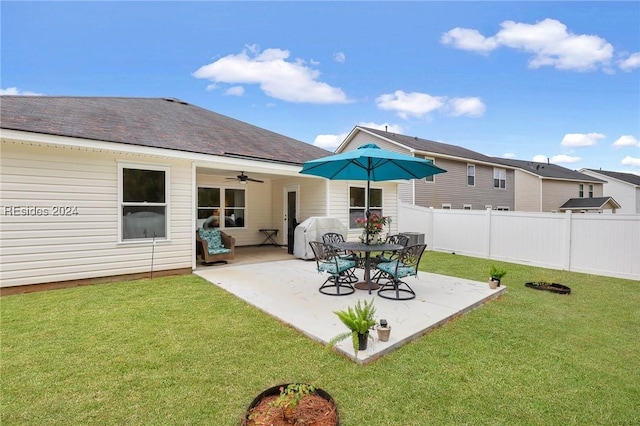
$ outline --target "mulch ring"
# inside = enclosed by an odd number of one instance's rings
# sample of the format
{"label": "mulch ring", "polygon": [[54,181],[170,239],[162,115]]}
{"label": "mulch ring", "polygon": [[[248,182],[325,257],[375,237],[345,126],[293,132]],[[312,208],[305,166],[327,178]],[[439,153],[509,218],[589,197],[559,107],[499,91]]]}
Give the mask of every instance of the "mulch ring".
{"label": "mulch ring", "polygon": [[560,284],[556,283],[540,282],[527,282],[524,286],[538,290],[542,290],[551,292],[559,294],[571,294],[571,288],[567,286]]}
{"label": "mulch ring", "polygon": [[294,410],[275,407],[274,404],[279,395],[266,396],[259,401],[248,413],[248,419],[245,424],[249,426],[261,426],[265,425],[274,426],[288,426],[292,425],[309,426],[334,426],[338,425],[338,416],[335,404],[331,401],[324,398],[316,394],[310,394],[303,397]]}

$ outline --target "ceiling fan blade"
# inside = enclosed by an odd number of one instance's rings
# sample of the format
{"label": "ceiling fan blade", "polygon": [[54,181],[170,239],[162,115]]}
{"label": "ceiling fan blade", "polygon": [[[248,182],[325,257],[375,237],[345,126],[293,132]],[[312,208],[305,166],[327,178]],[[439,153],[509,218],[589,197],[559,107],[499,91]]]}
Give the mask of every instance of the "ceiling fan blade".
{"label": "ceiling fan blade", "polygon": [[246,179],[249,181],[261,183],[264,183],[264,181],[252,178],[247,177]]}

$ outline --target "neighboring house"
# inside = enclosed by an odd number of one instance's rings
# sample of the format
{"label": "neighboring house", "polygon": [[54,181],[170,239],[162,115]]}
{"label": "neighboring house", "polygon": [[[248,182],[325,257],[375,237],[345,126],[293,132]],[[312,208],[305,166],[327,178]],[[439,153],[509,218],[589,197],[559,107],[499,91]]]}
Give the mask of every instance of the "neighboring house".
{"label": "neighboring house", "polygon": [[584,213],[603,213],[608,212],[615,213],[621,206],[611,197],[595,197],[593,198],[574,198],[570,199],[561,206],[558,210],[564,212],[569,211]]}
{"label": "neighboring house", "polygon": [[570,199],[575,198],[597,198],[603,196],[603,180],[553,164],[547,163],[499,158],[494,158],[494,161],[515,168],[515,211],[556,212]]}
{"label": "neighboring house", "polygon": [[494,158],[457,146],[360,126],[356,126],[335,152],[347,151],[367,143],[374,143],[382,148],[430,160],[439,167],[448,171],[425,179],[400,182],[398,186],[399,199],[403,202],[419,206],[443,209],[456,209],[483,210],[489,208],[496,210],[514,210],[514,172],[513,167],[498,163]]}
{"label": "neighboring house", "polygon": [[[123,278],[147,275],[191,272],[196,265],[195,231],[211,214],[216,215],[222,229],[235,238],[237,246],[260,244],[265,239],[260,229],[278,229],[277,242],[286,245],[296,223],[313,216],[334,216],[348,224],[350,214],[362,207],[358,205],[347,206],[351,188],[365,188],[364,182],[348,183],[299,174],[303,162],[332,154],[306,143],[173,99],[150,98],[1,96],[0,100],[1,122],[0,182],[2,199],[0,229],[0,290],[4,294],[25,285],[47,284],[49,288],[111,277]],[[384,183],[381,203],[385,215],[397,216],[396,183]],[[240,178],[241,173],[262,183]],[[353,229],[351,238],[360,232]]]}
{"label": "neighboring house", "polygon": [[603,195],[613,197],[620,204],[620,208],[617,209],[617,213],[624,214],[640,214],[640,176],[634,174],[619,172],[591,169],[581,169],[580,172],[596,178],[605,180],[603,191]]}

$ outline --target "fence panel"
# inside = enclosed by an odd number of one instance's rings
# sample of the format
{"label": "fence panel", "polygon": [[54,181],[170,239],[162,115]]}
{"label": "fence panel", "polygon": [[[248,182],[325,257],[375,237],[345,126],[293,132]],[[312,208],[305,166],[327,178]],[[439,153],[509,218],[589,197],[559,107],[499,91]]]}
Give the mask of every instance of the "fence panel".
{"label": "fence panel", "polygon": [[631,279],[640,280],[640,215],[551,213],[445,210],[419,207],[400,203],[398,214],[398,232],[419,232],[425,234],[425,241],[430,249],[510,262]]}

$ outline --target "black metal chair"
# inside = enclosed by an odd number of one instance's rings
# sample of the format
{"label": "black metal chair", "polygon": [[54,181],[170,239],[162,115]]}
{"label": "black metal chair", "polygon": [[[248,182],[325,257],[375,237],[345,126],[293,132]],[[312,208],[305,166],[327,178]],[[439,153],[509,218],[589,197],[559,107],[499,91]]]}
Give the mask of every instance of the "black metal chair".
{"label": "black metal chair", "polygon": [[427,244],[418,244],[403,248],[400,252],[397,259],[392,261],[379,263],[376,267],[381,273],[381,279],[385,279],[388,281],[382,285],[378,291],[379,296],[387,299],[398,300],[409,300],[415,298],[416,295],[412,288],[405,282],[401,279],[411,276],[417,276],[419,263]]}
{"label": "black metal chair", "polygon": [[[330,245],[334,243],[341,243],[346,241],[343,235],[339,233],[329,232],[322,235],[323,242]],[[344,259],[354,260],[356,263],[356,267],[362,267],[362,262],[360,258],[357,254],[348,252],[344,250],[338,250],[334,249],[335,253]],[[351,270],[349,273],[349,280],[351,283],[355,283],[359,281],[359,278],[355,275],[355,271]]]}
{"label": "black metal chair", "polygon": [[318,290],[323,294],[337,296],[349,295],[355,292],[355,288],[351,284],[349,277],[349,272],[355,268],[356,264],[354,260],[343,258],[335,253],[333,249],[330,245],[323,242],[315,241],[309,242],[315,257],[318,272],[327,273],[330,275],[321,286]]}
{"label": "black metal chair", "polygon": [[[382,262],[390,262],[397,259],[399,255],[399,251],[384,251],[379,254],[375,256],[371,259],[371,264],[375,266],[376,265]],[[404,247],[408,245],[409,241],[409,237],[405,235],[397,234],[395,235],[390,235],[386,237],[385,244],[393,244],[400,245]],[[381,270],[377,270],[373,277],[371,279],[378,282],[382,274]]]}

